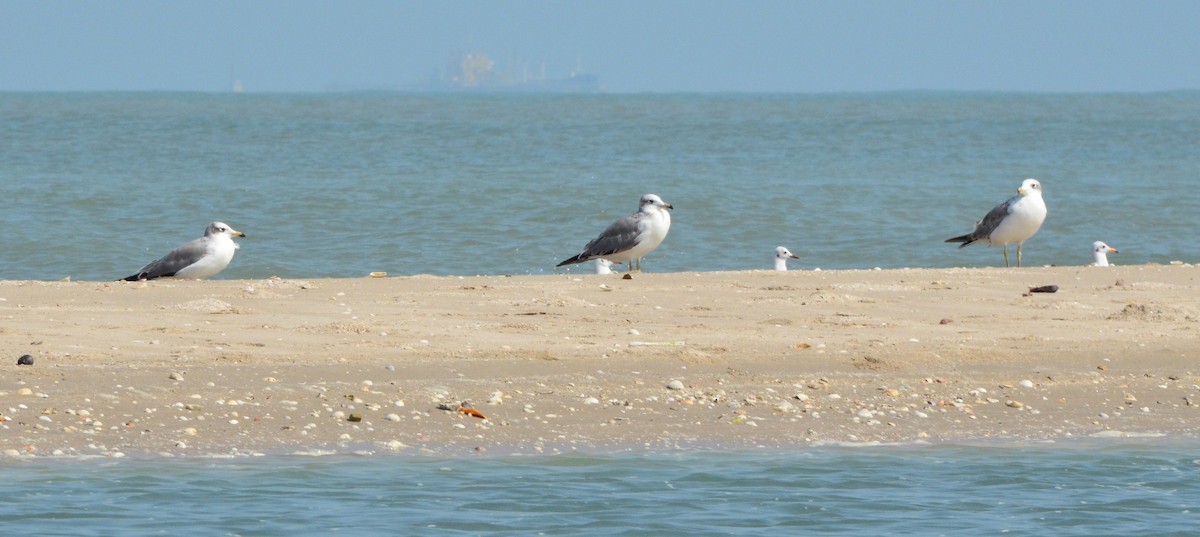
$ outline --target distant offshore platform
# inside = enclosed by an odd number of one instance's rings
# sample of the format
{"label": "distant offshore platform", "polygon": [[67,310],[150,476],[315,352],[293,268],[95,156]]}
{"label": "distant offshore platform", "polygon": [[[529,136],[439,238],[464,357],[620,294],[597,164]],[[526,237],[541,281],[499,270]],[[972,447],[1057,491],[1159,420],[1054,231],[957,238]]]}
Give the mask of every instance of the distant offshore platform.
{"label": "distant offshore platform", "polygon": [[545,63],[540,64],[536,70],[531,70],[527,64],[510,61],[502,70],[487,54],[468,53],[457,56],[446,62],[441,70],[426,84],[419,88],[434,91],[522,92],[579,93],[596,93],[604,91],[597,76],[583,71],[579,64],[566,78],[550,78],[546,76]]}

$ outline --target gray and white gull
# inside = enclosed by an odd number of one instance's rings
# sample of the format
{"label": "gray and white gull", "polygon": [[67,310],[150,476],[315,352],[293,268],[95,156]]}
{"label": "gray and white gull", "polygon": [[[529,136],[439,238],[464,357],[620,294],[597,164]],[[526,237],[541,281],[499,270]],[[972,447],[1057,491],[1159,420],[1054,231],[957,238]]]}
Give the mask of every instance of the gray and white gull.
{"label": "gray and white gull", "polygon": [[1015,243],[1017,247],[1017,266],[1021,267],[1022,253],[1022,244],[1036,233],[1046,218],[1047,209],[1042,196],[1042,188],[1040,182],[1035,179],[1025,179],[1017,190],[1017,194],[992,209],[982,220],[978,221],[972,233],[951,238],[944,241],[949,243],[960,242],[960,248],[983,241],[989,246],[1003,246],[1006,266],[1010,266],[1007,245]]}
{"label": "gray and white gull", "polygon": [[673,206],[665,202],[656,194],[647,194],[641,197],[638,211],[616,221],[609,226],[597,237],[588,242],[580,253],[561,262],[557,266],[561,266],[589,261],[595,259],[604,259],[612,263],[628,263],[628,271],[641,270],[641,258],[659,246],[669,231],[671,220],[669,211]]}
{"label": "gray and white gull", "polygon": [[231,238],[236,237],[245,237],[244,233],[233,229],[223,222],[212,222],[207,227],[203,237],[191,241],[179,247],[162,257],[148,264],[132,275],[123,279],[127,281],[137,281],[168,277],[191,279],[202,279],[210,277],[220,272],[228,266],[239,246]]}

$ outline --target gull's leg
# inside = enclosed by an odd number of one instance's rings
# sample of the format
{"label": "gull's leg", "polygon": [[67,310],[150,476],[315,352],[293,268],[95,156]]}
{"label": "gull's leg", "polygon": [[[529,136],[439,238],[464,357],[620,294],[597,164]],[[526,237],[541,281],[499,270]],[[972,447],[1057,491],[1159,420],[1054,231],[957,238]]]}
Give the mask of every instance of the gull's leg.
{"label": "gull's leg", "polygon": [[1003,251],[1006,264],[1006,267],[1010,267],[1009,259],[1008,255],[1007,244],[1003,245],[1004,250]]}
{"label": "gull's leg", "polygon": [[1018,243],[1017,252],[1017,267],[1021,267],[1022,251],[1022,243]]}

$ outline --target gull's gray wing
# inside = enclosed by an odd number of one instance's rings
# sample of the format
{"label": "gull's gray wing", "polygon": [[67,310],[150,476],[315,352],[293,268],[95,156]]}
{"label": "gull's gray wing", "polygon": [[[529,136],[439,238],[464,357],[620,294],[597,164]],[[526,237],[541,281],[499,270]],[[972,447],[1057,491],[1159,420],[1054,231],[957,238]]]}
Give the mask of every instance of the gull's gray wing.
{"label": "gull's gray wing", "polygon": [[977,222],[975,229],[968,234],[948,239],[944,242],[961,242],[960,248],[967,246],[977,241],[984,240],[988,238],[992,233],[1011,212],[1014,204],[1022,197],[1018,194],[999,204],[986,214],[984,218]]}
{"label": "gull's gray wing", "polygon": [[642,220],[647,217],[646,213],[638,212],[620,219],[616,221],[603,231],[599,236],[587,243],[581,253],[558,264],[558,266],[583,262],[600,257],[631,249],[637,244]]}
{"label": "gull's gray wing", "polygon": [[197,262],[207,254],[209,241],[206,237],[193,240],[174,250],[161,258],[146,265],[135,274],[124,279],[127,281],[146,280],[172,276],[180,270]]}

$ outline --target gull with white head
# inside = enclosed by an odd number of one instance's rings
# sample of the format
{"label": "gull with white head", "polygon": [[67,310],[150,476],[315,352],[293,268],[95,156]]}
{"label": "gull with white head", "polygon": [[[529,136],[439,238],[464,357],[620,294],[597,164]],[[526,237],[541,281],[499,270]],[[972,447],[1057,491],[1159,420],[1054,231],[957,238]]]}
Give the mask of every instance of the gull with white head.
{"label": "gull with white head", "polygon": [[614,264],[610,261],[602,258],[596,258],[595,261],[595,274],[600,275],[605,275],[612,274],[611,266]]}
{"label": "gull with white head", "polygon": [[777,246],[774,251],[774,270],[779,271],[787,271],[787,259],[797,259],[799,258],[783,246]]}
{"label": "gull with white head", "polygon": [[605,259],[615,264],[625,262],[629,263],[629,271],[640,270],[640,259],[659,246],[669,231],[671,220],[669,211],[673,206],[664,202],[660,197],[654,194],[647,194],[641,197],[638,212],[620,219],[609,226],[597,237],[588,242],[580,253],[559,263],[557,267],[597,259]]}
{"label": "gull with white head", "polygon": [[1111,247],[1102,241],[1095,241],[1092,246],[1092,249],[1094,261],[1094,266],[1110,266],[1107,257],[1107,253],[1119,253],[1117,249]]}
{"label": "gull with white head", "polygon": [[1036,233],[1044,221],[1047,214],[1047,209],[1042,196],[1042,188],[1040,182],[1035,179],[1025,179],[1017,190],[1017,194],[992,209],[982,220],[978,221],[975,228],[971,233],[948,239],[944,242],[961,242],[960,248],[979,242],[986,242],[988,246],[1003,246],[1006,266],[1010,266],[1008,255],[1008,244],[1017,243],[1017,266],[1021,267],[1022,251],[1022,244]]}
{"label": "gull with white head", "polygon": [[146,265],[136,273],[123,279],[127,281],[149,280],[164,277],[171,277],[191,279],[203,279],[213,276],[227,267],[239,246],[231,238],[236,237],[245,237],[244,233],[233,229],[223,222],[212,222],[207,226],[204,236],[182,245],[161,258]]}

